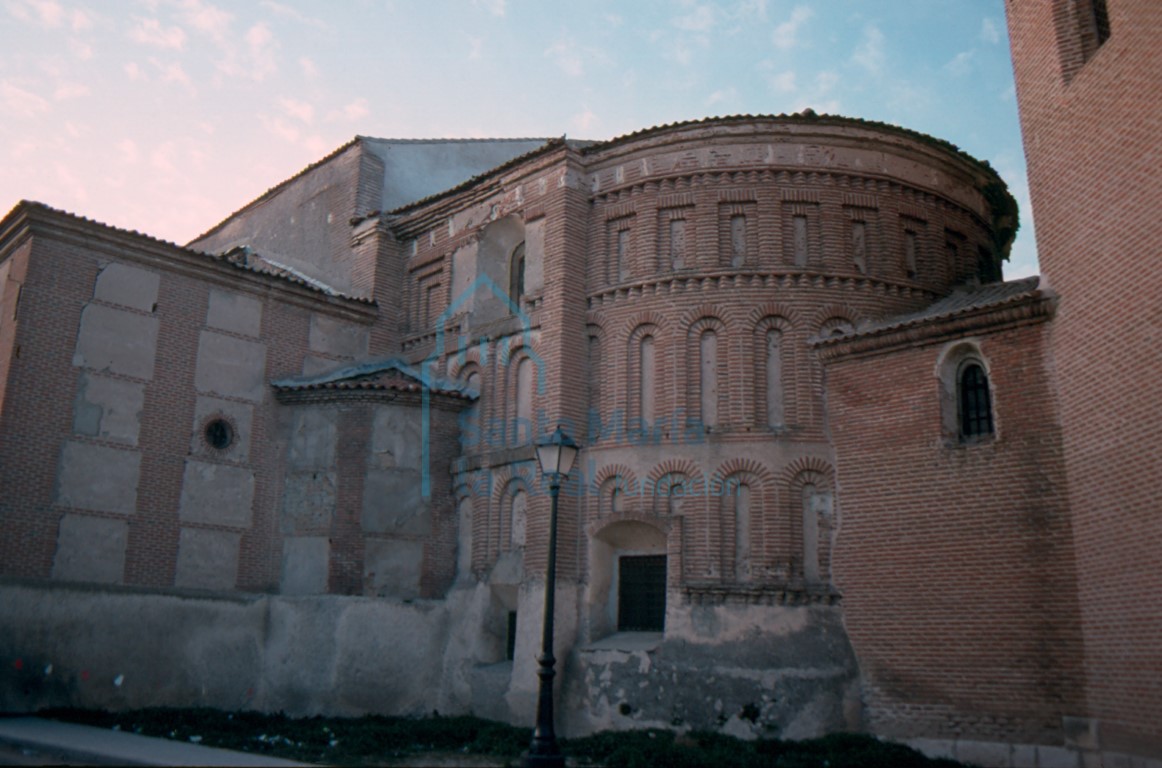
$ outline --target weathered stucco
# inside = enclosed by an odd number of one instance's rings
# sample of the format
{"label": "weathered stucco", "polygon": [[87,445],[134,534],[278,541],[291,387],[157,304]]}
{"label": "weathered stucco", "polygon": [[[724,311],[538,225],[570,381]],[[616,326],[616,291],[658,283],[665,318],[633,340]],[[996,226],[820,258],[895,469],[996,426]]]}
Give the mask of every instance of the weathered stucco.
{"label": "weathered stucco", "polygon": [[206,321],[208,327],[215,328],[247,336],[257,337],[261,334],[262,304],[258,299],[233,292],[216,289],[210,289]]}
{"label": "weathered stucco", "polygon": [[74,434],[137,446],[141,414],[144,400],[145,387],[142,383],[110,378],[85,370],[80,376],[74,410]]}
{"label": "weathered stucco", "polygon": [[810,738],[839,730],[859,729],[858,672],[855,657],[846,638],[838,608],[798,606],[694,605],[668,611],[665,635],[658,633],[624,633],[614,635],[577,650],[567,671],[568,705],[578,711],[574,732],[647,727],[718,730],[740,737]]}
{"label": "weathered stucco", "polygon": [[144,380],[152,380],[159,322],[158,318],[98,304],[89,304],[83,309],[73,362],[74,366],[113,373]]}
{"label": "weathered stucco", "polygon": [[261,402],[266,391],[265,370],[265,344],[236,338],[211,331],[202,331],[200,338],[195,374],[195,385],[200,392]]}
{"label": "weathered stucco", "polygon": [[0,657],[22,661],[0,667],[0,711],[30,711],[51,705],[122,709],[151,706],[195,706],[283,711],[290,715],[383,713],[405,715],[429,713],[439,705],[439,677],[450,616],[444,606],[347,597],[217,596],[186,592],[152,594],[134,590],[110,591],[74,586],[0,584]]}
{"label": "weathered stucco", "polygon": [[65,581],[73,581],[113,584],[122,583],[128,536],[128,525],[127,521],[76,514],[67,514],[61,519],[53,565],[53,578]]}
{"label": "weathered stucco", "polygon": [[64,444],[61,454],[56,499],[56,503],[63,507],[131,515],[136,510],[137,488],[140,474],[141,456],[138,452],[82,442],[69,441]]}

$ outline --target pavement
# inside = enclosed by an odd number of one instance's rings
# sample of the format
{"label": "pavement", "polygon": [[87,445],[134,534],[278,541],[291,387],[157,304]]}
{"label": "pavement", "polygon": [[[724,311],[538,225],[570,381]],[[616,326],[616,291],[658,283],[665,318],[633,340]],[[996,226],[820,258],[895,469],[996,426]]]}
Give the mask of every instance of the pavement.
{"label": "pavement", "polygon": [[0,718],[0,765],[62,765],[223,766],[303,766],[307,764],[267,756],[208,747],[192,743],[174,741],[107,729],[31,717]]}

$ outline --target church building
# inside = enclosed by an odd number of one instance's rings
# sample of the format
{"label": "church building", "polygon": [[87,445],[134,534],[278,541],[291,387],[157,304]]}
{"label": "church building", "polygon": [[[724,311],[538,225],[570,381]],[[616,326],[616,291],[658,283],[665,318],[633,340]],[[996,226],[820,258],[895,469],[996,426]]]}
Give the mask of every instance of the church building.
{"label": "church building", "polygon": [[1162,614],[1155,609],[1162,539],[1158,335],[1162,230],[1155,144],[1162,138],[1161,10],[1147,0],[1006,2],[1043,276],[1005,281],[1001,272],[1018,225],[1017,204],[996,171],[945,141],[892,125],[817,113],[724,117],[664,125],[601,142],[566,139],[396,140],[359,136],[182,246],[22,201],[0,223],[0,709],[173,706],[337,714],[463,713],[532,724],[544,597],[550,495],[533,444],[559,426],[583,447],[560,493],[556,596],[557,718],[563,735],[655,726],[796,739],[855,729],[910,742],[928,753],[991,765],[1088,765],[1162,753]]}

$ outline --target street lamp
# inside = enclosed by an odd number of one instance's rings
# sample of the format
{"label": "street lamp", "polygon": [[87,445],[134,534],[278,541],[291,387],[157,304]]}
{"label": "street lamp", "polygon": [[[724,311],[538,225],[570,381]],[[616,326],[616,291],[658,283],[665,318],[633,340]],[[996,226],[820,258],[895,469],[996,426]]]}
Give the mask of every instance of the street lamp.
{"label": "street lamp", "polygon": [[562,481],[567,478],[580,447],[558,426],[555,431],[537,442],[536,453],[541,472],[548,479],[551,499],[551,507],[545,589],[545,604],[543,620],[542,651],[539,657],[537,719],[529,750],[524,754],[522,765],[526,768],[564,768],[565,761],[555,738],[553,708],[553,684],[555,659],[553,653],[556,542],[559,492]]}

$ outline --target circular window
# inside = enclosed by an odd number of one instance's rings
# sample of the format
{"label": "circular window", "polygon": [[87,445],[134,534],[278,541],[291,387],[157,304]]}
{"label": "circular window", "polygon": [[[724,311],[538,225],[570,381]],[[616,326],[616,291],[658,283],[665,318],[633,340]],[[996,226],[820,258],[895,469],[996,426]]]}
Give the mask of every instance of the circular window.
{"label": "circular window", "polygon": [[217,450],[224,450],[230,447],[234,439],[234,431],[228,421],[218,418],[210,421],[206,426],[204,430],[204,436],[208,445]]}

